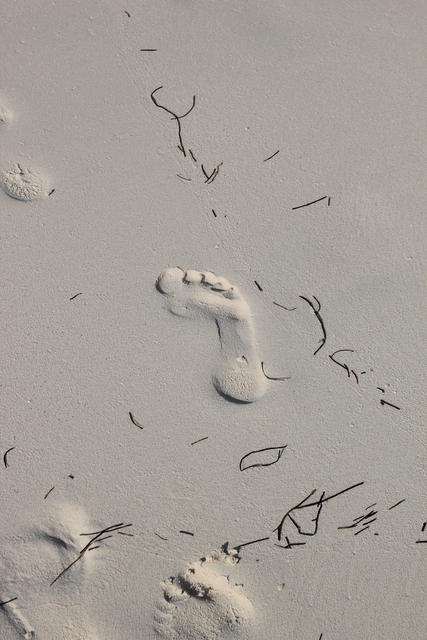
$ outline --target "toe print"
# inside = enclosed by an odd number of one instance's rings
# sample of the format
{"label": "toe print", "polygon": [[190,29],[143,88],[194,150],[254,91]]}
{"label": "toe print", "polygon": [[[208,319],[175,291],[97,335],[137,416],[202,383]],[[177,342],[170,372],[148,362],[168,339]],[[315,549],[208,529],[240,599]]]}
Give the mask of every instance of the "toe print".
{"label": "toe print", "polygon": [[227,279],[208,271],[204,272],[193,270],[183,271],[180,267],[166,269],[160,274],[156,284],[158,291],[166,296],[170,311],[177,315],[206,316],[214,320],[217,326],[221,350],[221,365],[213,375],[213,383],[218,392],[226,398],[245,403],[252,402],[262,396],[266,389],[266,382],[256,350],[254,325],[249,306],[241,295],[237,287],[229,283]]}
{"label": "toe print", "polygon": [[239,561],[238,553],[225,547],[187,567],[163,583],[163,597],[158,604],[154,617],[154,630],[165,640],[212,640],[239,637],[254,617],[253,606],[241,588],[235,585],[228,575],[233,566]]}

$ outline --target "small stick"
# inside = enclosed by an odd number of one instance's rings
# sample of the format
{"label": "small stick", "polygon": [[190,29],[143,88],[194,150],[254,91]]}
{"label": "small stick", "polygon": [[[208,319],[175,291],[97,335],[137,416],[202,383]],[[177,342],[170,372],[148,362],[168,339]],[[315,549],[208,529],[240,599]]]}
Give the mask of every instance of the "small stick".
{"label": "small stick", "polygon": [[387,405],[392,407],[398,410],[401,408],[385,400],[381,399],[380,402],[381,405]]}
{"label": "small stick", "polygon": [[17,600],[18,596],[14,597],[6,601],[0,602],[0,606],[3,606],[12,602],[16,600]]}
{"label": "small stick", "polygon": [[395,504],[390,507],[389,510],[393,510],[392,509],[398,506],[406,500],[407,499],[403,499],[401,500]]}
{"label": "small stick", "polygon": [[205,437],[204,437],[191,443],[191,447],[192,446],[198,443],[207,439],[208,439],[208,436],[207,436]]}
{"label": "small stick", "polygon": [[306,207],[321,201],[327,198],[329,196],[325,196],[320,198],[305,204],[297,206],[292,208],[292,210],[296,210],[301,208]]}
{"label": "small stick", "polygon": [[7,467],[9,466],[7,460],[8,453],[9,453],[16,448],[14,447],[10,447],[5,453],[3,457],[4,464],[5,468],[9,468]]}
{"label": "small stick", "polygon": [[141,52],[155,52],[158,50],[156,49],[140,49]]}
{"label": "small stick", "polygon": [[129,18],[131,17],[130,13],[126,10],[124,10],[124,12],[127,16]]}
{"label": "small stick", "polygon": [[179,174],[175,174],[178,175],[176,176],[185,181],[191,181],[191,178],[188,178],[183,176]]}
{"label": "small stick", "polygon": [[270,539],[269,537],[266,537],[259,539],[237,545],[233,548],[239,550],[244,547],[247,546],[260,542],[265,541]]}
{"label": "small stick", "polygon": [[217,217],[217,215],[214,209],[212,209],[212,212],[215,218]]}
{"label": "small stick", "polygon": [[156,532],[154,532],[155,535],[161,539],[165,541],[169,540],[168,539],[162,536]]}
{"label": "small stick", "polygon": [[291,379],[291,377],[272,377],[266,374],[264,367],[264,362],[261,362],[261,365],[262,371],[265,377],[270,380],[275,381],[283,381]]}
{"label": "small stick", "polygon": [[179,533],[185,534],[190,536],[194,536],[194,533],[184,530],[179,530]]}
{"label": "small stick", "polygon": [[265,162],[271,159],[277,155],[280,151],[281,150],[277,150],[277,151],[267,158],[262,161]]}
{"label": "small stick", "polygon": [[129,533],[121,531],[116,532],[120,535],[131,537],[134,537],[134,534]]}
{"label": "small stick", "polygon": [[193,161],[197,163],[197,160],[195,156],[194,155],[194,154],[190,148],[189,151],[189,152],[193,160]]}
{"label": "small stick", "polygon": [[132,423],[137,427],[141,429],[145,428],[134,418],[133,413],[129,411],[129,416]]}
{"label": "small stick", "polygon": [[318,352],[324,345],[326,343],[327,335],[322,316],[320,315],[321,305],[318,299],[313,295],[313,297],[319,307],[316,309],[312,302],[304,296],[298,296],[309,304],[313,311],[321,326],[323,336],[320,341],[321,343],[319,347],[315,351],[313,354],[314,357]]}
{"label": "small stick", "polygon": [[53,188],[48,194],[48,196],[50,196],[55,192],[55,188]]}
{"label": "small stick", "polygon": [[427,525],[427,522],[424,522],[421,530],[423,533]]}
{"label": "small stick", "polygon": [[254,282],[258,289],[259,289],[262,293],[263,289],[260,285],[255,279]]}
{"label": "small stick", "polygon": [[54,486],[50,489],[49,490],[45,495],[44,498],[45,500],[49,495],[55,488],[55,486]]}
{"label": "small stick", "polygon": [[383,393],[385,393],[385,389],[380,387],[375,387]]}
{"label": "small stick", "polygon": [[417,540],[416,543],[427,543],[427,540]]}
{"label": "small stick", "polygon": [[68,299],[71,301],[73,300],[80,295],[82,295],[82,292],[80,292],[74,295],[70,298]]}
{"label": "small stick", "polygon": [[331,201],[331,197],[329,195],[328,199],[327,206],[330,206]]}
{"label": "small stick", "polygon": [[273,300],[273,304],[287,311],[291,311],[296,310],[296,307],[292,308],[288,308],[274,301]]}
{"label": "small stick", "polygon": [[365,527],[354,534],[355,536],[361,533],[365,530],[369,528],[369,524],[368,526],[365,526]]}

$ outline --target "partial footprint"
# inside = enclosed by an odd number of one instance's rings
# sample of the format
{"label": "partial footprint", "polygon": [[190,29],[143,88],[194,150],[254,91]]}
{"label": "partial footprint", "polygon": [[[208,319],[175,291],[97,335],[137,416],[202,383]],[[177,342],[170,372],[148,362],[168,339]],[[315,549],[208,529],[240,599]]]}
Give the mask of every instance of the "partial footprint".
{"label": "partial footprint", "polygon": [[80,508],[67,504],[56,506],[54,514],[44,516],[38,525],[34,526],[28,531],[16,535],[10,543],[1,545],[0,570],[1,581],[0,588],[0,600],[5,601],[17,596],[15,601],[0,608],[0,637],[6,639],[20,637],[27,639],[56,637],[68,640],[96,640],[82,616],[77,611],[70,621],[62,614],[58,617],[58,609],[73,610],[84,604],[84,595],[82,591],[88,571],[95,560],[93,553],[87,553],[57,582],[51,587],[53,579],[78,556],[84,539],[79,534],[91,530],[84,513]]}
{"label": "partial footprint", "polygon": [[11,120],[12,119],[12,115],[10,111],[2,104],[0,104],[0,126],[6,124],[8,124]]}
{"label": "partial footprint", "polygon": [[46,190],[43,178],[39,174],[28,168],[23,168],[17,163],[9,170],[4,172],[1,178],[1,183],[3,188],[7,195],[16,199],[24,201],[31,201],[45,194]]}
{"label": "partial footprint", "polygon": [[222,364],[212,377],[216,389],[225,397],[242,402],[252,402],[262,396],[266,389],[266,382],[256,350],[254,324],[249,307],[236,286],[231,285],[226,279],[209,272],[201,272],[193,270],[184,271],[178,267],[165,270],[157,279],[156,288],[167,297],[170,311],[177,315],[189,316],[203,314],[213,319],[217,326],[221,346]]}
{"label": "partial footprint", "polygon": [[230,550],[225,545],[223,548],[196,562],[179,572],[176,577],[172,577],[163,583],[163,599],[159,602],[154,618],[154,629],[165,640],[211,640],[233,638],[248,630],[248,624],[254,617],[253,606],[240,587],[233,584],[227,573],[240,559],[236,549]]}

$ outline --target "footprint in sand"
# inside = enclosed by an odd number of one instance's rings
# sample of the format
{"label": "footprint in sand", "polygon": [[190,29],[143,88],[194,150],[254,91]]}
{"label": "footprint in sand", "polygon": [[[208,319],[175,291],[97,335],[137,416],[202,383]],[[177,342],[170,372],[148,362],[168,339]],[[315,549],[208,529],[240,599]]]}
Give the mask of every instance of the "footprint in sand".
{"label": "footprint in sand", "polygon": [[23,201],[31,201],[45,194],[46,190],[43,178],[36,172],[28,168],[23,168],[20,164],[16,163],[10,170],[4,172],[1,177],[1,184],[6,194],[13,198]]}
{"label": "footprint in sand", "polygon": [[[55,637],[64,640],[96,640],[96,636],[79,614],[68,617],[65,612],[74,610],[83,600],[82,589],[86,577],[94,560],[91,553],[87,553],[58,582],[51,586],[53,579],[78,556],[82,545],[81,533],[90,530],[84,513],[79,509],[67,504],[56,507],[54,515],[48,515],[41,519],[39,524],[24,532],[16,535],[7,545],[3,544],[0,562],[0,600],[5,601],[17,596],[15,601],[0,608],[0,637],[4,640],[16,640],[21,637],[27,640]],[[56,614],[60,608],[61,615]]]}
{"label": "footprint in sand", "polygon": [[205,315],[213,319],[217,326],[220,341],[222,362],[220,368],[213,374],[213,382],[218,392],[227,398],[242,402],[252,402],[262,396],[266,389],[266,379],[263,373],[256,349],[254,325],[249,306],[236,287],[230,284],[225,278],[216,276],[214,273],[191,270],[184,271],[177,267],[167,269],[158,277],[156,285],[158,290],[167,297],[170,311],[176,315],[189,316]]}
{"label": "footprint in sand", "polygon": [[196,562],[179,572],[176,577],[171,577],[163,583],[163,597],[157,607],[154,617],[154,629],[165,640],[213,640],[237,637],[249,630],[249,622],[253,622],[254,614],[252,605],[240,586],[233,585],[227,574],[230,569],[239,562],[240,558],[236,550],[229,550],[226,545],[223,548]]}

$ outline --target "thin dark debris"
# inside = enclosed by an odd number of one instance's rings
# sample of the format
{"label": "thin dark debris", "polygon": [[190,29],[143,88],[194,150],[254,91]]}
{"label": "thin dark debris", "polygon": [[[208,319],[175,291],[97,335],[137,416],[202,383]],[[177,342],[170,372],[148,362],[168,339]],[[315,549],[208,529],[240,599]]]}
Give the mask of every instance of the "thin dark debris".
{"label": "thin dark debris", "polygon": [[[239,463],[239,467],[240,471],[244,471],[251,468],[262,467],[266,467],[271,466],[275,464],[279,461],[283,454],[284,450],[287,446],[287,445],[276,447],[269,447],[258,450],[252,451],[244,455],[241,459]],[[267,463],[257,463],[251,464],[247,466],[243,466],[244,460],[251,456],[256,454],[265,452],[266,451],[277,451],[277,457],[274,461]]]}
{"label": "thin dark debris", "polygon": [[70,301],[74,300],[74,299],[80,295],[82,295],[82,292],[80,292],[76,294],[69,298]]}
{"label": "thin dark debris", "polygon": [[347,371],[347,374],[349,378],[350,376],[350,371],[348,366],[347,365],[340,362],[333,357],[338,353],[345,352],[349,352],[354,353],[354,349],[339,349],[334,352],[334,353],[329,355],[329,358],[336,364]]}
{"label": "thin dark debris", "polygon": [[124,12],[127,16],[129,18],[131,17],[130,13],[126,10],[124,10]]}
{"label": "thin dark debris", "polygon": [[387,405],[398,410],[402,409],[396,405],[393,404],[385,400],[381,399],[380,402],[381,405]]}
{"label": "thin dark debris", "polygon": [[81,560],[86,552],[98,547],[90,547],[95,542],[100,542],[107,539],[113,537],[109,535],[102,537],[104,533],[109,533],[123,529],[132,526],[132,524],[119,523],[119,524],[110,526],[103,529],[97,532],[91,533],[83,533],[79,535],[84,536],[93,536],[89,542],[81,549],[78,556],[67,566],[62,570],[50,584],[51,587],[58,580],[70,569],[80,560]]}
{"label": "thin dark debris", "polygon": [[153,533],[159,538],[165,541],[169,540],[168,539],[162,536],[156,532]]}
{"label": "thin dark debris", "polygon": [[179,530],[179,533],[185,534],[190,536],[194,536],[194,534],[195,533],[184,530]]}
{"label": "thin dark debris", "polygon": [[272,381],[283,381],[291,379],[291,377],[290,376],[286,377],[272,377],[266,374],[264,367],[264,362],[261,362],[261,366],[264,376],[268,379]]}
{"label": "thin dark debris", "polygon": [[265,537],[263,538],[254,540],[249,542],[243,543],[234,547],[233,548],[240,552],[240,549],[247,546],[264,541],[271,539],[269,537]]}
{"label": "thin dark debris", "polygon": [[255,280],[254,281],[254,282],[258,289],[259,289],[262,293],[263,289],[259,283]]}
{"label": "thin dark debris", "polygon": [[278,150],[270,156],[263,160],[263,162],[265,162],[271,159],[277,155],[280,151],[281,150]]}
{"label": "thin dark debris", "polygon": [[287,311],[291,311],[296,310],[296,307],[292,308],[288,308],[283,305],[280,304],[274,301],[273,302],[274,305],[279,307]]}
{"label": "thin dark debris", "polygon": [[145,49],[140,49],[140,52],[154,52],[158,51],[157,49],[147,48],[143,48]]}
{"label": "thin dark debris", "polygon": [[189,148],[189,152],[193,161],[197,163],[197,159],[194,155],[193,151],[190,149]]}
{"label": "thin dark debris", "polygon": [[274,542],[275,546],[276,546],[283,549],[291,549],[295,546],[302,546],[306,545],[306,542],[293,542],[291,543],[287,535],[285,538],[287,544],[286,545],[282,545],[275,543]]}
{"label": "thin dark debris", "polygon": [[[325,498],[325,492],[323,492],[319,499],[311,503],[307,503],[307,500],[317,491],[314,489],[300,502],[285,513],[278,526],[273,530],[277,532],[278,541],[281,541],[283,526],[288,518],[296,528],[300,535],[313,536],[317,533],[320,514],[324,503],[355,488],[364,484],[364,482],[362,481],[351,486],[332,495]],[[291,515],[294,511],[305,508],[312,507],[312,506],[317,507],[317,513],[313,521],[315,525],[313,532],[304,532],[296,521]]]}
{"label": "thin dark debris", "polygon": [[54,485],[51,489],[50,488],[46,494],[45,493],[44,499],[46,499],[49,495],[55,488],[55,487]]}
{"label": "thin dark debris", "polygon": [[50,196],[54,193],[56,189],[54,187],[48,194],[48,196]]}
{"label": "thin dark debris", "polygon": [[369,525],[368,525],[353,534],[356,536],[363,532],[364,531],[370,528]]}
{"label": "thin dark debris", "polygon": [[129,411],[129,416],[131,421],[134,425],[140,429],[141,429],[145,428],[136,420],[131,411]]}
{"label": "thin dark debris", "polygon": [[212,209],[212,212],[215,218],[217,217],[217,215],[214,209]]}
{"label": "thin dark debris", "polygon": [[191,443],[191,447],[192,446],[209,438],[209,436],[207,436],[202,438],[201,438]]}
{"label": "thin dark debris", "polygon": [[401,500],[395,504],[390,507],[389,506],[389,510],[391,510],[403,503],[406,499],[403,499]]}
{"label": "thin dark debris", "polygon": [[15,447],[11,447],[4,453],[3,460],[5,468],[9,468],[7,467],[9,466],[7,461],[7,457],[10,452],[15,449]]}
{"label": "thin dark debris", "polygon": [[313,295],[313,297],[316,302],[318,306],[317,310],[314,305],[309,299],[304,296],[298,296],[309,304],[313,311],[321,326],[323,336],[320,341],[321,343],[319,347],[315,351],[313,354],[315,356],[318,352],[324,345],[326,342],[327,336],[326,331],[323,320],[321,314],[320,316],[321,305],[318,299]]}
{"label": "thin dark debris", "polygon": [[0,606],[3,606],[8,604],[16,600],[17,600],[18,596],[14,597],[6,601],[0,602]]}
{"label": "thin dark debris", "polygon": [[188,178],[183,176],[179,174],[175,174],[178,175],[176,176],[185,181],[191,181],[191,178]]}
{"label": "thin dark debris", "polygon": [[[172,120],[173,119],[177,121],[178,133],[178,139],[179,141],[178,148],[183,154],[186,158],[186,151],[183,143],[182,136],[181,117],[169,109],[162,105],[158,103],[158,102],[154,96],[157,92],[163,88],[163,84],[157,88],[151,93],[151,98],[156,107],[161,109],[173,116]],[[193,96],[193,102],[192,106],[188,112],[183,115],[188,115],[194,106],[195,104],[195,96]]]}
{"label": "thin dark debris", "polygon": [[321,201],[327,198],[329,196],[325,196],[320,198],[305,204],[297,206],[292,208],[292,210],[296,210],[301,208],[306,207]]}

